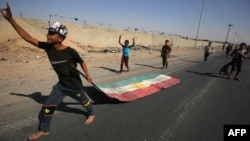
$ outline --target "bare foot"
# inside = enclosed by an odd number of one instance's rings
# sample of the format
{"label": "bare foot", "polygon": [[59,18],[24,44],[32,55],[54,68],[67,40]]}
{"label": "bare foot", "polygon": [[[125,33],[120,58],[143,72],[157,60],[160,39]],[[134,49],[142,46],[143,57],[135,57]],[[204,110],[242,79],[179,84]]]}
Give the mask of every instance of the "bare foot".
{"label": "bare foot", "polygon": [[90,115],[85,121],[86,126],[87,125],[90,124],[94,121],[95,115]]}
{"label": "bare foot", "polygon": [[28,137],[28,140],[35,140],[43,136],[45,136],[49,135],[49,132],[46,132],[40,131],[38,132],[33,134]]}

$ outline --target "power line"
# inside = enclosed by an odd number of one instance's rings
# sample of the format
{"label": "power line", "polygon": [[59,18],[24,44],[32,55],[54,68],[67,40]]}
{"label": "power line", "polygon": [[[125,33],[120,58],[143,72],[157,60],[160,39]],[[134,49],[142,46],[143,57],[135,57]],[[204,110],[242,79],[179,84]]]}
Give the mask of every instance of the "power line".
{"label": "power line", "polygon": [[219,8],[214,0],[213,1],[209,1],[207,2],[209,7],[210,7],[212,11],[214,11],[215,14],[220,21],[224,24],[229,23],[225,20],[225,16],[224,15]]}
{"label": "power line", "polygon": [[212,0],[213,3],[217,11],[221,16],[221,17],[225,19],[224,15],[221,11],[219,7],[217,5],[215,1],[216,0]]}
{"label": "power line", "polygon": [[198,38],[200,25],[203,12],[205,1],[206,0],[203,0],[202,8],[199,22],[197,34],[195,44],[195,48],[197,43]]}
{"label": "power line", "polygon": [[[226,24],[231,23],[229,19],[228,21],[227,19],[224,15],[221,9],[218,5],[215,0],[210,0],[209,2],[208,0],[208,5],[212,8],[213,8],[219,20],[221,20],[223,24]],[[235,33],[237,33],[239,39],[242,40],[240,37],[240,34],[238,30],[237,32],[237,24],[236,26],[235,24],[233,28]],[[229,26],[229,28],[228,30],[230,30],[232,26],[233,25],[232,24],[227,25]],[[227,40],[227,39],[229,35],[227,35],[225,42],[226,44]],[[235,38],[232,40],[235,41]],[[232,25],[230,26],[228,25]]]}

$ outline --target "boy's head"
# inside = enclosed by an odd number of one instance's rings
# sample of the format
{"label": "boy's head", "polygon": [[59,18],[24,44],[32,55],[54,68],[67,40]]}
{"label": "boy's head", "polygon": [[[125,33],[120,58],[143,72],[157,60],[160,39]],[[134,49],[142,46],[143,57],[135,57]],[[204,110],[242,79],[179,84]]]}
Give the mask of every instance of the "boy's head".
{"label": "boy's head", "polygon": [[60,37],[66,38],[68,31],[67,27],[58,22],[54,22],[48,29],[48,35],[58,34]]}
{"label": "boy's head", "polygon": [[126,41],[124,42],[126,46],[129,45],[129,41],[128,40],[124,40]]}
{"label": "boy's head", "polygon": [[165,40],[165,45],[169,45],[169,40]]}
{"label": "boy's head", "polygon": [[246,45],[246,43],[241,43],[240,45],[240,49],[245,49]]}

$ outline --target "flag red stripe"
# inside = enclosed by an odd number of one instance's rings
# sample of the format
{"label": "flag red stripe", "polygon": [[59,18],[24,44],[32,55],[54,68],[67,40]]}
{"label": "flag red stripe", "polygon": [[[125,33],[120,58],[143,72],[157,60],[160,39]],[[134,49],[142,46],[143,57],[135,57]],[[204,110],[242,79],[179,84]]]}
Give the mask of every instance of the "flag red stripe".
{"label": "flag red stripe", "polygon": [[114,98],[121,101],[132,101],[149,95],[154,94],[154,93],[159,91],[163,88],[167,88],[177,84],[181,81],[180,80],[176,78],[173,78],[169,79],[165,81],[159,83],[153,84],[148,87],[132,91],[126,92],[121,94],[111,93],[107,93],[106,95],[111,98]]}

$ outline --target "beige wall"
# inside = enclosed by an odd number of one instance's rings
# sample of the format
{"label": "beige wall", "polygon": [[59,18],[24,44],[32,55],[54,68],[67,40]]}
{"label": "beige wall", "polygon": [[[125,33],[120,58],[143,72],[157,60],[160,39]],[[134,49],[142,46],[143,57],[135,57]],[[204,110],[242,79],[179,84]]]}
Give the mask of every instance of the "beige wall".
{"label": "beige wall", "polygon": [[[195,45],[195,40],[188,39],[184,39],[179,37],[164,35],[154,34],[144,33],[132,31],[128,31],[116,29],[109,29],[107,28],[90,26],[80,25],[71,24],[67,23],[66,25],[69,29],[69,33],[67,39],[77,42],[85,46],[95,47],[100,48],[115,47],[119,47],[118,40],[119,35],[122,34],[122,39],[121,41],[123,44],[124,40],[129,40],[131,45],[132,43],[132,38],[135,38],[136,45],[147,46],[160,46],[164,45],[165,40],[170,40],[171,45],[174,47],[194,47]],[[206,41],[197,41],[196,46],[197,47],[203,47],[209,43]],[[223,46],[221,45],[223,44],[214,42],[213,45],[214,47]]]}
{"label": "beige wall", "polygon": [[[72,23],[61,23],[65,24],[68,28],[69,32],[65,42],[69,45],[74,45],[74,46],[78,45],[82,47],[108,48],[109,47],[120,47],[118,43],[118,38],[120,34],[123,34],[121,42],[124,43],[124,40],[129,40],[132,45],[132,38],[135,38],[136,45],[147,46],[160,46],[164,45],[165,40],[170,40],[171,45],[174,47],[195,47],[195,40],[189,40],[178,37],[172,36],[144,33],[132,31],[128,31],[116,29],[110,29],[102,27],[89,26],[76,24]],[[29,33],[40,40],[46,40],[46,36],[47,30],[44,28],[48,27],[48,22],[43,21],[39,20],[27,19],[15,18],[18,23]],[[7,21],[0,16],[0,42],[5,41],[9,38],[18,38],[19,36],[13,29]],[[204,46],[209,43],[205,41],[198,41],[196,46],[199,47]],[[222,46],[222,44],[214,43],[213,42],[213,46]]]}

